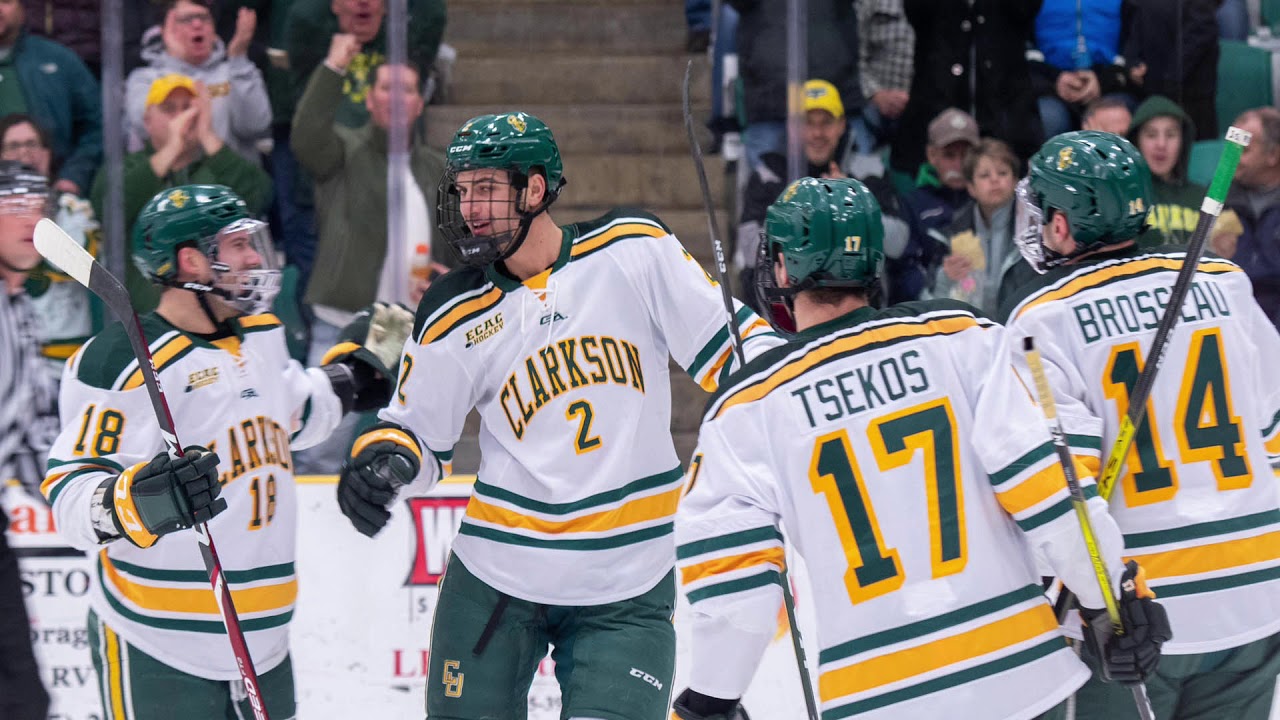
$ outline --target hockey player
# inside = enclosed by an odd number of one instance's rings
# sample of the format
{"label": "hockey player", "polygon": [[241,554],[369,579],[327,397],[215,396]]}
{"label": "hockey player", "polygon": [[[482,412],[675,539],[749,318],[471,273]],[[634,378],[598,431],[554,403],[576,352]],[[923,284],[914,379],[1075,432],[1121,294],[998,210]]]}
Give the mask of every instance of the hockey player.
{"label": "hockey player", "polygon": [[[691,685],[676,701],[676,715],[686,720],[745,719],[739,701],[776,629],[784,555],[779,522],[805,561],[819,621],[818,692],[823,718],[1030,718],[1056,709],[1090,674],[1066,644],[1040,586],[1033,553],[1055,569],[1101,619],[1092,647],[1103,647],[1112,678],[1133,683],[1156,663],[1163,630],[1159,608],[1131,581],[1122,601],[1128,637],[1112,638],[1102,597],[1043,417],[1016,378],[1000,327],[951,299],[905,303],[884,311],[875,309],[883,265],[881,211],[866,187],[856,181],[805,178],[790,185],[768,212],[756,278],[762,301],[784,313],[799,331],[789,343],[752,361],[712,398],[706,412],[676,527],[681,579],[694,613]],[[1106,566],[1119,587],[1141,575],[1121,563],[1121,535],[1096,497],[1087,503]],[[1085,466],[1076,464],[1087,492],[1095,489]]]}
{"label": "hockey player", "polygon": [[[390,398],[393,375],[388,372],[409,329],[407,310],[399,333],[382,346],[347,345],[322,368],[305,370],[289,357],[281,323],[266,311],[280,286],[274,251],[266,225],[248,217],[244,202],[224,186],[190,185],[164,190],[139,215],[132,238],[135,263],[163,291],[158,308],[141,320],[180,437],[193,442],[181,459],[169,459],[138,365],[121,325],[108,327],[69,359],[61,389],[62,431],[54,446],[42,491],[51,503],[60,534],[72,545],[97,554],[90,594],[89,641],[107,718],[135,720],[182,718],[219,720],[252,715],[193,533],[184,530],[206,520],[215,539],[270,716],[277,720],[292,718],[296,710],[287,634],[297,589],[294,573],[296,500],[290,451],[322,441],[347,410],[373,409]],[[384,310],[373,321],[380,326],[394,326],[394,313]]]}
{"label": "hockey player", "polygon": [[[729,372],[731,351],[720,289],[656,217],[637,210],[615,210],[594,221],[558,226],[547,212],[564,183],[560,154],[550,130],[534,117],[520,112],[472,118],[456,133],[447,151],[448,170],[439,195],[442,231],[468,265],[434,282],[419,306],[394,400],[380,415],[383,422],[358,438],[339,484],[339,503],[358,530],[371,536],[383,527],[398,486],[419,478],[411,491],[425,490],[440,478],[469,410],[479,409],[482,462],[435,610],[425,698],[430,718],[523,718],[533,672],[551,644],[563,697],[564,719],[655,720],[667,717],[675,652],[672,524],[684,477],[670,437],[669,356],[710,390]],[[777,342],[766,323],[739,304],[748,353]]]}
{"label": "hockey player", "polygon": [[[1253,299],[1250,283],[1238,266],[1215,257],[1200,260],[1124,469],[1109,500],[1110,510],[1125,537],[1125,553],[1145,567],[1150,585],[1168,611],[1175,634],[1148,689],[1158,718],[1267,718],[1280,665],[1280,511],[1270,462],[1280,459],[1280,390],[1270,363],[1280,356],[1280,336]],[[1018,292],[1007,312],[1011,338],[1036,336],[1068,431],[1096,454],[1113,443],[1176,276],[1186,256],[1182,248],[1140,250],[1134,246],[1150,207],[1149,169],[1139,153],[1127,140],[1101,132],[1074,132],[1050,139],[1030,161],[1029,177],[1019,185],[1022,221],[1016,239],[1026,259],[1044,274]],[[1077,718],[1135,718],[1132,704],[1108,686],[1092,682],[1078,695]]]}

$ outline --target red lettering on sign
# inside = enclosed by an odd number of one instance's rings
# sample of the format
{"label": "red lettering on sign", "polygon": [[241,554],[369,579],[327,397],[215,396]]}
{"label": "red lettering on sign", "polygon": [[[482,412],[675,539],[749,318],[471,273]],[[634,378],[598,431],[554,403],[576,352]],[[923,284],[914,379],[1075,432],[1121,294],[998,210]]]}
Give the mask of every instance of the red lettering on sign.
{"label": "red lettering on sign", "polygon": [[415,550],[413,564],[404,586],[420,586],[437,585],[444,572],[453,539],[460,525],[469,499],[465,497],[426,497],[412,498],[407,501],[415,531]]}

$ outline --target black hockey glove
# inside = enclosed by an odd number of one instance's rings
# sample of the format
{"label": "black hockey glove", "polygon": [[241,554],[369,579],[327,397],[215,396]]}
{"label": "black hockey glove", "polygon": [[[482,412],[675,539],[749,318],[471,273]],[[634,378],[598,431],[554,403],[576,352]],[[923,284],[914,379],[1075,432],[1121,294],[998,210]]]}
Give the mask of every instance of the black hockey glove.
{"label": "black hockey glove", "polygon": [[118,533],[142,548],[151,547],[160,536],[207,522],[227,507],[227,501],[218,497],[222,488],[217,475],[218,455],[200,446],[189,446],[182,457],[175,459],[163,452],[149,462],[135,465],[116,477],[103,482],[102,508],[109,510]]}
{"label": "black hockey glove", "polygon": [[750,720],[739,699],[727,700],[713,697],[696,692],[686,688],[676,699],[673,706],[674,715],[682,720]]}
{"label": "black hockey glove", "polygon": [[1122,595],[1118,600],[1124,634],[1116,635],[1106,610],[1081,608],[1080,612],[1086,623],[1084,630],[1085,650],[1099,667],[1103,681],[1132,685],[1143,681],[1157,670],[1162,644],[1173,637],[1165,609],[1153,599],[1157,596],[1146,586],[1144,570],[1134,561],[1129,561],[1121,580]]}
{"label": "black hockey glove", "polygon": [[404,306],[376,303],[357,314],[354,320],[341,331],[337,344],[326,353],[321,364],[343,406],[344,412],[364,412],[385,407],[390,401],[398,369],[400,356],[414,323],[414,315]]}
{"label": "black hockey glove", "polygon": [[421,468],[421,455],[414,440],[398,427],[388,424],[380,424],[363,433],[352,446],[352,457],[342,466],[337,490],[339,507],[352,523],[356,530],[369,537],[375,536],[386,524],[390,516],[388,506],[393,502],[400,487],[413,481]]}

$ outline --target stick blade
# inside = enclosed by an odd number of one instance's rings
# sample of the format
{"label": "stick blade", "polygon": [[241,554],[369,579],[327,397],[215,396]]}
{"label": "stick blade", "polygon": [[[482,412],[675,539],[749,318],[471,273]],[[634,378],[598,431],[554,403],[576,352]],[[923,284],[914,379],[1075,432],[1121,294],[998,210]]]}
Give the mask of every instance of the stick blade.
{"label": "stick blade", "polygon": [[34,243],[37,250],[44,258],[83,285],[88,287],[92,268],[95,262],[92,256],[78,243],[53,221],[44,217],[37,224],[34,233]]}

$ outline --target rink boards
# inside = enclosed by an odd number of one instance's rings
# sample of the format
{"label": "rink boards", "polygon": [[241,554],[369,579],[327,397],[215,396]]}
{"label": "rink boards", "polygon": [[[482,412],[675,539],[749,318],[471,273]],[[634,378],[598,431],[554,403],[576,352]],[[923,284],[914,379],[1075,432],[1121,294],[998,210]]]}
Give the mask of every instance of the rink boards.
{"label": "rink boards", "polygon": [[[341,718],[422,718],[429,635],[439,579],[468,498],[473,477],[456,476],[439,485],[430,496],[396,502],[389,526],[373,540],[356,533],[337,508],[333,476],[312,476],[299,479],[298,559],[299,597],[292,627],[292,650],[301,720],[337,720]],[[42,676],[53,697],[50,720],[102,720],[85,628],[91,560],[60,543],[47,508],[13,486],[2,489],[11,522],[9,541],[18,551]],[[789,639],[781,632],[769,649],[744,703],[753,716],[787,720],[804,717],[802,695]],[[529,697],[529,720],[559,719],[559,694],[549,657],[540,666]],[[675,620],[679,641],[674,693],[684,687],[688,669],[688,606],[680,599]],[[801,582],[797,593],[803,627],[814,627]]]}

